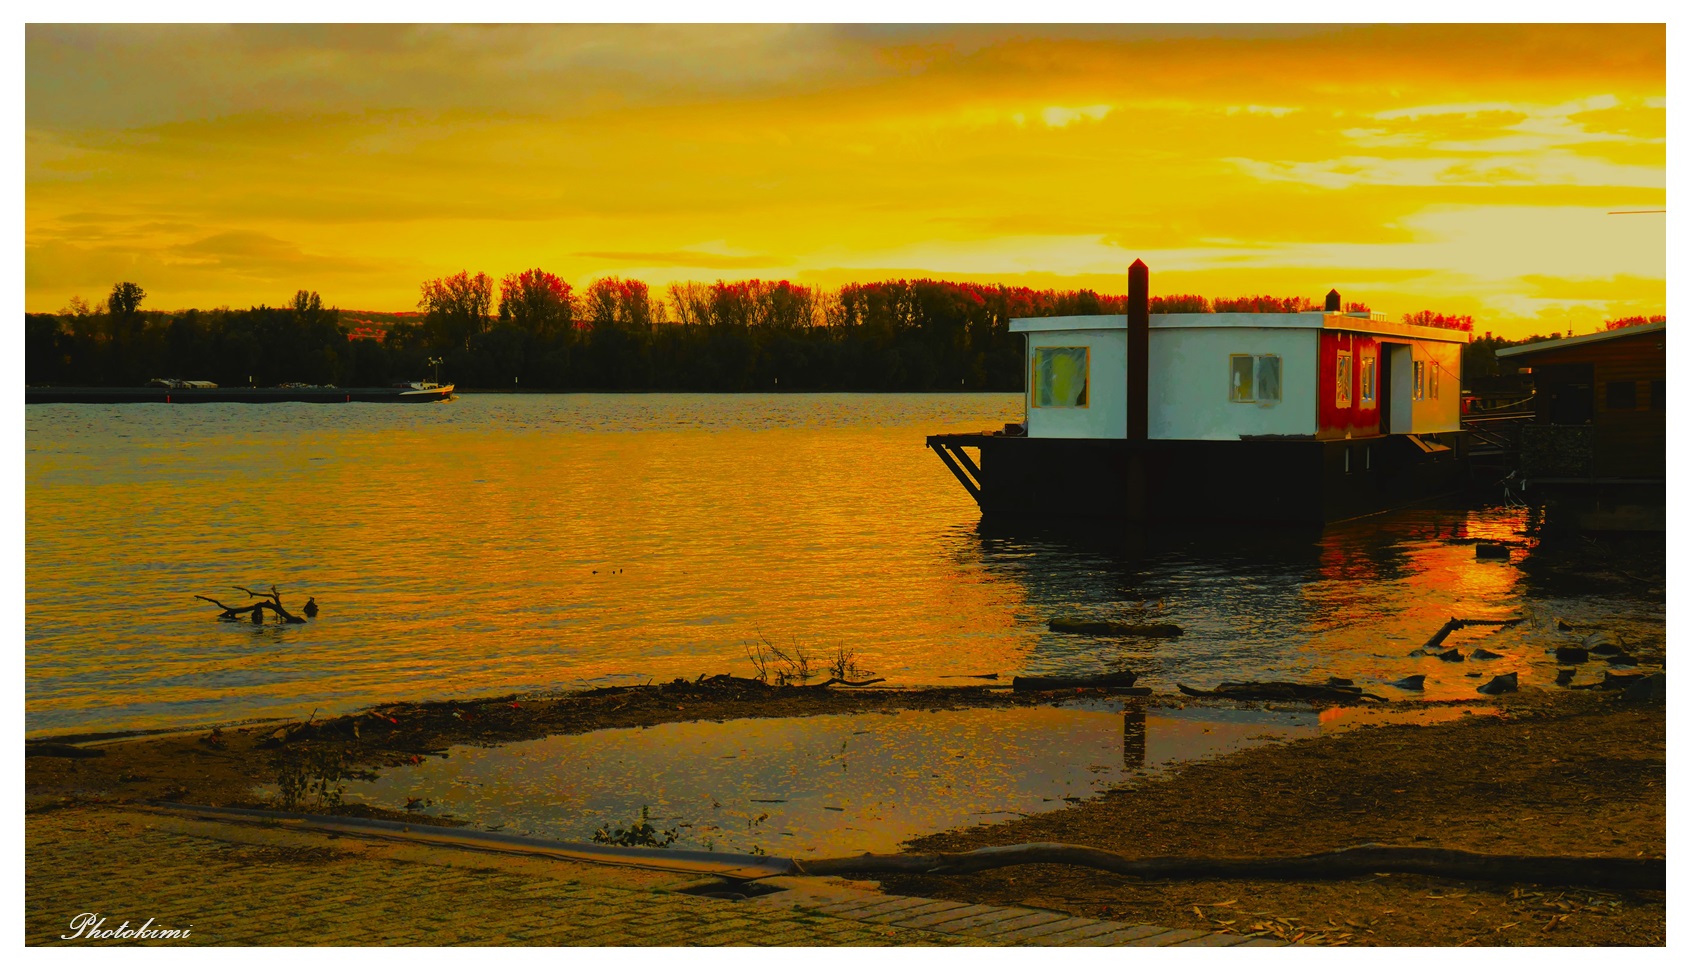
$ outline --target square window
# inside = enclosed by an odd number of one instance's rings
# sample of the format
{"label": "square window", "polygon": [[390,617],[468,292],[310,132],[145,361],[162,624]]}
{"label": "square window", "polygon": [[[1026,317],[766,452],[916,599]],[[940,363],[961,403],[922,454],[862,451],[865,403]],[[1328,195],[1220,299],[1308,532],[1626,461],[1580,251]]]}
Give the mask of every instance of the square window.
{"label": "square window", "polygon": [[1361,401],[1365,403],[1372,403],[1375,398],[1375,387],[1376,359],[1372,357],[1363,357],[1361,368]]}
{"label": "square window", "polygon": [[1428,369],[1428,398],[1436,400],[1439,396],[1439,374],[1440,370],[1437,363],[1432,363],[1432,367]]}
{"label": "square window", "polygon": [[1637,400],[1636,383],[1632,381],[1611,381],[1606,383],[1606,407],[1613,410],[1631,410],[1637,408]]}
{"label": "square window", "polygon": [[1651,398],[1650,407],[1654,410],[1666,409],[1666,379],[1654,379],[1651,383]]}
{"label": "square window", "polygon": [[1041,347],[1033,350],[1033,405],[1042,408],[1086,408],[1088,404],[1090,356],[1088,347]]}
{"label": "square window", "polygon": [[1412,381],[1412,396],[1414,400],[1424,400],[1424,361],[1414,361],[1412,365],[1413,372]]}
{"label": "square window", "polygon": [[1343,408],[1351,406],[1352,386],[1352,357],[1350,353],[1340,351],[1338,355],[1336,371],[1336,405]]}

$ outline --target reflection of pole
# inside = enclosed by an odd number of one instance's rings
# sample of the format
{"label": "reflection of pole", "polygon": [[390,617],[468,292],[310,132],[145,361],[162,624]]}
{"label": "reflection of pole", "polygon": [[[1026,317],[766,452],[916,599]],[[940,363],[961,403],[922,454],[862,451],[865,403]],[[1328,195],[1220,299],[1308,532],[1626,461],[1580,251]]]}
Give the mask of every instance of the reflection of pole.
{"label": "reflection of pole", "polygon": [[1124,768],[1136,771],[1144,766],[1146,757],[1146,716],[1144,704],[1138,701],[1131,701],[1125,704],[1123,711],[1124,728],[1123,735],[1123,750]]}

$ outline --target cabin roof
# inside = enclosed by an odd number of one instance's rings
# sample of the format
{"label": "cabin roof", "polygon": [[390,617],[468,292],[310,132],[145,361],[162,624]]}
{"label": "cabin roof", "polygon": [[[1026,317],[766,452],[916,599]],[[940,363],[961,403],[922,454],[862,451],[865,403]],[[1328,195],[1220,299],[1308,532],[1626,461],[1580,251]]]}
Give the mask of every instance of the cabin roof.
{"label": "cabin roof", "polygon": [[[1293,330],[1336,330],[1466,344],[1469,334],[1452,329],[1403,324],[1351,314],[1315,311],[1284,313],[1241,312],[1149,314],[1149,326],[1153,329],[1246,328],[1275,328]],[[1013,332],[1040,332],[1098,330],[1126,330],[1126,314],[1103,314],[1024,318],[1011,318],[1009,330]]]}
{"label": "cabin roof", "polygon": [[[1583,335],[1552,339],[1496,350],[1496,357],[1503,358],[1538,352],[1558,350],[1588,344],[1652,333],[1662,332],[1666,326],[1666,322],[1653,324],[1639,325]],[[1012,330],[1015,330],[1013,321]]]}

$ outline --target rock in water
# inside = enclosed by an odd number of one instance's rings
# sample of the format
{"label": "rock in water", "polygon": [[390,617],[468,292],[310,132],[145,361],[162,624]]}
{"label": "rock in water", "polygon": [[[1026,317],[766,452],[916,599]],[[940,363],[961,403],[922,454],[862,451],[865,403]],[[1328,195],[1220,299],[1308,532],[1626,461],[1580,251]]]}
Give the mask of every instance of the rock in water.
{"label": "rock in water", "polygon": [[1435,657],[1448,662],[1459,662],[1464,661],[1464,657],[1458,649],[1451,649],[1440,653]]}
{"label": "rock in water", "polygon": [[313,597],[308,599],[303,608],[304,615],[308,617],[316,617],[319,610]]}
{"label": "rock in water", "polygon": [[1556,684],[1560,686],[1567,686],[1571,684],[1576,673],[1575,669],[1559,669],[1555,679]]}
{"label": "rock in water", "polygon": [[1625,650],[1620,643],[1612,637],[1604,633],[1596,633],[1583,640],[1583,647],[1593,654],[1608,655],[1621,653]]}
{"label": "rock in water", "polygon": [[1393,686],[1401,689],[1413,691],[1423,691],[1426,676],[1419,674],[1405,677],[1392,683]]}
{"label": "rock in water", "polygon": [[1516,692],[1518,688],[1518,673],[1512,672],[1494,677],[1476,690],[1484,694],[1495,694]]}
{"label": "rock in water", "polygon": [[1621,699],[1632,702],[1644,701],[1659,702],[1666,700],[1666,674],[1659,672],[1642,678],[1635,682],[1624,690]]}
{"label": "rock in water", "polygon": [[1556,662],[1567,664],[1578,664],[1587,662],[1589,658],[1589,650],[1584,647],[1560,647],[1555,650]]}
{"label": "rock in water", "polygon": [[1508,546],[1497,544],[1477,544],[1475,550],[1476,560],[1509,560]]}
{"label": "rock in water", "polygon": [[1503,655],[1489,651],[1484,648],[1478,648],[1469,656],[1473,660],[1491,660],[1504,658]]}

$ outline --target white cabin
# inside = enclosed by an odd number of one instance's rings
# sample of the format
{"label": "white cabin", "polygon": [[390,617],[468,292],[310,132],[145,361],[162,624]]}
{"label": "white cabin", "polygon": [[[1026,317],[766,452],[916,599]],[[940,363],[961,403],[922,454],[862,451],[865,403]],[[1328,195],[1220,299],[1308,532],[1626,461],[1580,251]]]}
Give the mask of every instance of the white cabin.
{"label": "white cabin", "polygon": [[1126,437],[1128,394],[1145,394],[1149,440],[1344,439],[1391,434],[1437,434],[1460,430],[1461,351],[1469,336],[1460,330],[1389,323],[1379,315],[1314,311],[1298,313],[1190,313],[1149,315],[1147,373],[1142,383],[1129,381],[1126,314],[1012,319],[1009,330],[1027,335],[1026,433],[1030,438],[1119,439]]}

